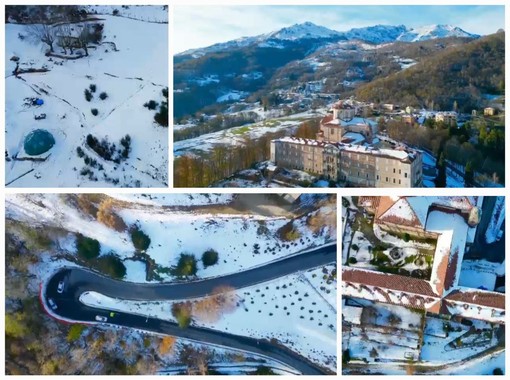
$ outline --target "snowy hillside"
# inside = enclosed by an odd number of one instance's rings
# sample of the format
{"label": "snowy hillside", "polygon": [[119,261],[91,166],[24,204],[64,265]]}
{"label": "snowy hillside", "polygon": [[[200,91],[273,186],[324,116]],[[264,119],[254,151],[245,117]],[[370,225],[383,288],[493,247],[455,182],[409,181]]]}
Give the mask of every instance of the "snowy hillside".
{"label": "snowy hillside", "polygon": [[360,28],[354,28],[344,33],[345,37],[349,40],[360,40],[376,44],[391,42],[395,41],[399,36],[408,31],[404,25],[393,26],[389,25],[375,25],[375,26]]}
{"label": "snowy hillside", "polygon": [[337,37],[341,35],[341,33],[327,28],[322,26],[319,26],[310,22],[306,22],[301,24],[295,24],[289,27],[283,28],[275,32],[270,33],[265,35],[265,39],[293,40],[303,39],[320,38],[326,38]]}
{"label": "snowy hillside", "polygon": [[454,37],[458,37],[477,38],[480,36],[473,34],[469,33],[465,31],[460,28],[449,25],[431,25],[412,29],[414,28],[409,29],[397,37],[398,41],[410,42],[414,42],[427,40],[441,38]]}
{"label": "snowy hillside", "polygon": [[[124,186],[163,187],[167,184],[168,160],[168,130],[154,122],[155,111],[143,106],[151,99],[160,104],[164,101],[163,90],[168,87],[168,57],[167,24],[142,21],[126,17],[102,15],[92,22],[103,25],[101,42],[88,45],[88,57],[80,49],[71,54],[67,53],[56,43],[54,56],[46,56],[47,46],[40,42],[34,43],[30,35],[30,25],[6,24],[6,184],[15,187],[91,187]],[[25,136],[37,128],[51,132],[55,141],[53,147],[44,155],[30,156],[24,151]],[[129,134],[132,143],[122,159],[104,159],[86,141],[89,134],[98,140],[107,139],[111,148],[121,146],[120,140]],[[164,21],[162,7],[131,7],[130,17],[139,11],[139,18]],[[90,100],[86,99],[85,91],[90,91]],[[84,28],[83,23],[73,28]],[[39,104],[34,103],[33,99],[40,99]]]}

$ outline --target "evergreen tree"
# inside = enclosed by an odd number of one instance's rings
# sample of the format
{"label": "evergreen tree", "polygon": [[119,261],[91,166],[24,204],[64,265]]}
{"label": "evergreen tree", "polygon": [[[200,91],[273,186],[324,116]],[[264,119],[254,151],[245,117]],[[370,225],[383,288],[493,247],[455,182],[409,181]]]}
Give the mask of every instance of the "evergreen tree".
{"label": "evergreen tree", "polygon": [[437,176],[434,182],[435,182],[435,186],[438,188],[446,187],[446,165],[443,152],[441,152],[439,158],[439,159],[436,164],[437,172]]}
{"label": "evergreen tree", "polygon": [[465,164],[464,183],[465,187],[473,187],[474,181],[474,173],[472,161],[468,161],[466,165]]}

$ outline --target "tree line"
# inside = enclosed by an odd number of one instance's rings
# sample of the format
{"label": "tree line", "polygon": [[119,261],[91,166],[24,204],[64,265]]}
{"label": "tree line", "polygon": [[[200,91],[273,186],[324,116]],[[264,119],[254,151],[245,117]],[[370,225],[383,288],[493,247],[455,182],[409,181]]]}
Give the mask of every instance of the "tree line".
{"label": "tree line", "polygon": [[[276,131],[278,132],[267,133],[256,139],[245,138],[242,144],[229,146],[227,145],[217,145],[208,152],[201,155],[185,155],[176,158],[174,162],[174,186],[179,187],[206,187],[218,181],[229,177],[238,171],[252,167],[257,163],[268,159],[270,155],[270,141],[284,136],[289,132],[283,131]],[[319,128],[319,118],[303,122],[293,133],[294,136],[302,138],[314,138]]]}

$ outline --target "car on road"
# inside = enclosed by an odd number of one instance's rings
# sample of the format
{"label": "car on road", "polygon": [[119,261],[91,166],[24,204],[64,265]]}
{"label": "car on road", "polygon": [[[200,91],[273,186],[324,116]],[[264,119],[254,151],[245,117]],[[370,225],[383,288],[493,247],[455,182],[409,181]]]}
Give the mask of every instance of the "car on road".
{"label": "car on road", "polygon": [[52,298],[50,298],[49,297],[48,302],[50,306],[53,310],[57,309],[57,305],[56,304]]}
{"label": "car on road", "polygon": [[57,289],[58,293],[63,293],[64,287],[64,281],[60,281],[58,284],[58,288]]}
{"label": "car on road", "polygon": [[105,322],[107,321],[107,317],[96,315],[96,318],[95,316],[96,321]]}

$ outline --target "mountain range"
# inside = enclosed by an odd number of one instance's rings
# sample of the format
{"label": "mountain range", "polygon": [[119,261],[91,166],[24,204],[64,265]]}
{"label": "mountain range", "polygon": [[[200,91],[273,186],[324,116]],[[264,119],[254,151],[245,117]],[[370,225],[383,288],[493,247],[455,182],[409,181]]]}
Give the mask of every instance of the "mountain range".
{"label": "mountain range", "polygon": [[286,27],[272,32],[250,37],[244,37],[226,42],[215,44],[208,47],[188,50],[176,55],[192,55],[196,57],[202,54],[222,51],[226,49],[244,47],[256,44],[260,47],[267,47],[284,48],[287,42],[307,39],[324,40],[358,40],[374,44],[388,43],[397,41],[414,42],[440,38],[457,37],[477,38],[481,36],[475,34],[469,33],[458,27],[447,25],[440,25],[436,24],[415,28],[409,28],[404,25],[378,25],[351,29],[345,32],[341,32],[317,25],[311,22],[305,22]]}
{"label": "mountain range", "polygon": [[[403,76],[410,85],[406,91],[406,99],[414,101],[418,107],[427,101],[434,101],[436,105],[451,107],[451,96],[444,97],[440,93],[451,94],[467,108],[479,102],[482,94],[501,90],[504,77],[504,32],[482,37],[465,31],[458,27],[447,25],[434,25],[417,28],[409,28],[403,25],[379,25],[351,29],[343,33],[308,22],[294,25],[272,32],[250,37],[245,37],[197,49],[192,49],[174,56],[174,117],[179,120],[198,113],[215,114],[227,111],[230,105],[262,101],[264,97],[278,97],[314,86],[313,91],[341,97],[355,95],[368,99],[377,94],[378,89],[370,83],[392,76],[392,86]],[[419,72],[422,83],[435,75],[439,69],[444,80],[437,82],[433,97],[413,96],[414,86],[421,85],[411,79],[414,72]],[[380,99],[399,103],[398,97],[385,93]],[[465,84],[465,70],[471,73],[480,72]],[[468,91],[469,95],[461,98],[458,91]],[[471,56],[462,55],[462,49],[469,49]],[[445,67],[438,67],[435,63],[438,57]],[[457,89],[454,83],[462,83]]]}

